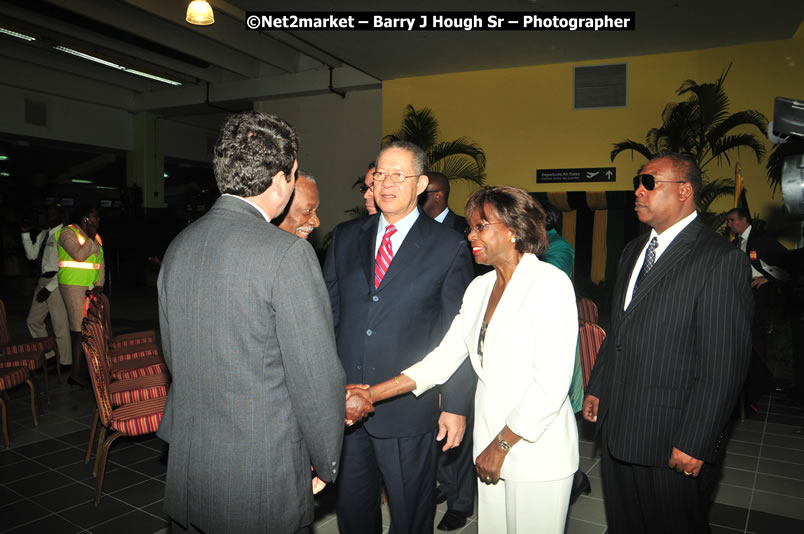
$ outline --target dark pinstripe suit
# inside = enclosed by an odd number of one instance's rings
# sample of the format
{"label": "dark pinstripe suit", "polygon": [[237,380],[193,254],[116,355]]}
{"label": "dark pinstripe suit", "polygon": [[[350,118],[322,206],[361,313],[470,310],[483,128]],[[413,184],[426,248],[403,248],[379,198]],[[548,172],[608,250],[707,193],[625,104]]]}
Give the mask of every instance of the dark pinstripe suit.
{"label": "dark pinstripe suit", "polygon": [[[599,398],[597,420],[604,447],[604,487],[610,532],[633,531],[633,523],[621,522],[622,516],[641,512],[631,510],[626,494],[641,502],[644,520],[663,517],[660,510],[645,512],[645,489],[634,474],[636,487],[622,487],[623,480],[605,476],[612,464],[648,466],[671,484],[678,484],[680,493],[695,494],[702,511],[707,507],[701,487],[717,461],[725,427],[746,374],[750,353],[750,334],[752,299],[749,285],[750,269],[745,255],[704,225],[697,217],[675,238],[643,280],[628,308],[623,310],[625,294],[634,265],[642,261],[641,252],[649,236],[638,237],[627,245],[620,260],[613,296],[611,324],[591,376],[587,393]],[[669,469],[667,464],[674,447],[705,463],[700,479],[686,478]],[[659,526],[661,531],[681,531],[672,525]],[[664,496],[664,500],[680,494],[674,488]],[[653,479],[651,490],[664,483]]]}

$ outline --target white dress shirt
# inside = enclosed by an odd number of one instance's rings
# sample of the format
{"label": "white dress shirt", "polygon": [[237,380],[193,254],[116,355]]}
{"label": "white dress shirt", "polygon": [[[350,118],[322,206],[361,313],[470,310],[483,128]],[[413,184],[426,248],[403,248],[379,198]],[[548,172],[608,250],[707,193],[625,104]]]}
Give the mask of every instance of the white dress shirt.
{"label": "white dress shirt", "polygon": [[679,221],[660,234],[656,233],[655,229],[651,229],[649,238],[646,244],[643,248],[634,266],[625,297],[623,310],[627,309],[632,299],[633,289],[644,262],[645,254],[648,246],[653,238],[656,237],[659,244],[655,250],[655,258],[654,265],[659,259],[661,255],[669,246],[678,234],[692,222],[697,216],[697,212],[693,211],[690,215]]}
{"label": "white dress shirt", "polygon": [[[390,238],[393,254],[396,254],[400,248],[402,243],[419,216],[419,211],[417,207],[413,211],[394,224],[396,231]],[[391,224],[385,218],[384,214],[380,214],[378,228],[374,250],[375,258],[382,241],[386,227]]]}

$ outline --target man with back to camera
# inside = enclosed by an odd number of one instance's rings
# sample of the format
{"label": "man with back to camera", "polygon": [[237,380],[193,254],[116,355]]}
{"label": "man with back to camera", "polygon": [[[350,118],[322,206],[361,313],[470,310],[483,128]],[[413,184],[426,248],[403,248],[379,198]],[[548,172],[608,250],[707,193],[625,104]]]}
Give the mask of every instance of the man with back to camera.
{"label": "man with back to camera", "polygon": [[[424,151],[409,142],[393,142],[381,149],[373,179],[373,194],[380,213],[340,224],[334,229],[323,272],[331,298],[339,354],[349,383],[371,384],[393,377],[436,347],[459,310],[464,291],[472,277],[472,260],[464,237],[418,212],[417,197],[427,188],[427,159]],[[392,518],[391,530],[396,533],[433,532],[437,439],[445,438],[444,450],[459,445],[465,430],[465,416],[471,409],[474,393],[472,386],[452,379],[442,388],[441,407],[437,392],[417,398],[407,395],[376,405],[374,414],[348,430],[344,438],[343,466],[337,488],[336,506],[339,530],[345,534],[372,534],[382,532],[381,487],[384,482]]]}
{"label": "man with back to camera", "polygon": [[[217,533],[308,532],[313,519],[313,492],[321,489],[321,481],[333,481],[338,474],[344,421],[344,372],[337,357],[327,293],[312,246],[269,223],[271,218],[282,212],[293,192],[297,165],[298,140],[294,129],[279,117],[250,111],[229,117],[215,146],[213,165],[221,195],[209,212],[181,232],[166,251],[158,281],[160,322],[164,354],[173,380],[158,435],[170,444],[164,502],[175,531]],[[319,479],[312,479],[311,463]]]}
{"label": "man with back to camera", "polygon": [[746,374],[750,353],[750,328],[752,312],[749,265],[745,256],[702,223],[695,210],[702,185],[700,170],[687,155],[671,154],[653,158],[634,179],[636,216],[653,230],[627,244],[620,259],[613,295],[610,328],[593,368],[582,410],[584,418],[597,424],[602,443],[601,466],[608,529],[613,533],[709,533],[708,514],[712,493],[718,478],[727,425]]}
{"label": "man with back to camera", "polygon": [[321,225],[316,211],[320,208],[319,194],[315,178],[305,170],[299,168],[297,172],[297,178],[292,200],[281,217],[275,221],[279,228],[306,240],[313,231]]}

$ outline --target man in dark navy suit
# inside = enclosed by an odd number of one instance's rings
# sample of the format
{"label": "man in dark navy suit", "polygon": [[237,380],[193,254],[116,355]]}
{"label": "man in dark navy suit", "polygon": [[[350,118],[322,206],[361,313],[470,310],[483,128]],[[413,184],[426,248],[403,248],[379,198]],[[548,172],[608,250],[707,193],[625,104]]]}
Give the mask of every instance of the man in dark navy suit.
{"label": "man in dark navy suit", "polygon": [[695,210],[702,185],[700,170],[690,157],[672,153],[649,161],[634,180],[636,213],[640,221],[651,227],[651,232],[628,243],[621,256],[613,297],[609,333],[601,348],[588,385],[582,412],[586,420],[597,423],[601,436],[601,466],[608,528],[610,533],[709,533],[708,515],[711,493],[716,483],[726,427],[746,375],[750,354],[750,329],[752,310],[749,263],[743,254],[702,223]]}
{"label": "man in dark navy suit", "polygon": [[[418,212],[417,197],[427,188],[427,157],[417,145],[396,141],[382,148],[373,179],[374,200],[381,213],[343,223],[334,229],[323,272],[331,299],[339,354],[347,375],[347,383],[373,384],[392,378],[427,354],[440,341],[460,307],[463,294],[472,277],[472,260],[464,236]],[[410,394],[378,404],[368,418],[346,431],[336,502],[339,529],[342,533],[371,534],[383,532],[380,509],[382,484],[386,488],[391,514],[391,530],[394,534],[432,532],[435,512],[434,503],[437,439],[445,439],[444,450],[459,445],[465,432],[465,421],[473,403],[474,387],[455,377],[441,388],[441,407],[437,391],[417,398]]]}

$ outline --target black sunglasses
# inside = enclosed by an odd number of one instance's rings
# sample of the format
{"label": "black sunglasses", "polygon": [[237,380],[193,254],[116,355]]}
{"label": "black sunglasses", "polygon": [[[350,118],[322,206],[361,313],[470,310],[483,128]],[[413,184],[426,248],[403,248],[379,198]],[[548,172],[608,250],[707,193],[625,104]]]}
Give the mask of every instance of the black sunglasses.
{"label": "black sunglasses", "polygon": [[369,186],[364,184],[359,186],[359,191],[363,194],[365,194],[367,191],[372,190],[373,192],[373,186]]}
{"label": "black sunglasses", "polygon": [[682,180],[656,180],[653,175],[649,174],[639,174],[633,178],[633,184],[635,192],[639,188],[640,184],[647,190],[650,191],[654,190],[656,183],[687,183]]}

